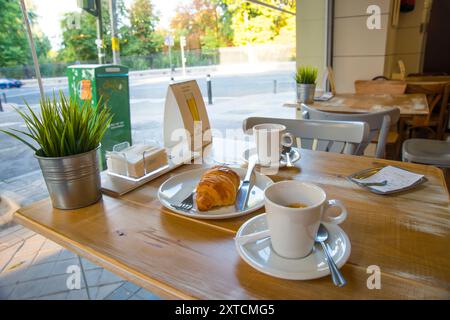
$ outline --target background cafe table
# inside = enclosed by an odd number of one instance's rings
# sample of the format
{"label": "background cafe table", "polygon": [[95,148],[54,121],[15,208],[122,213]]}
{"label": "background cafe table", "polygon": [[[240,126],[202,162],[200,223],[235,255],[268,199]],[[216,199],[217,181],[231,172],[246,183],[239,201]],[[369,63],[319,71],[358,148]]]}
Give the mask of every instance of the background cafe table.
{"label": "background cafe table", "polygon": [[[341,199],[348,208],[349,216],[342,226],[352,242],[352,250],[348,263],[341,269],[349,284],[342,288],[335,287],[329,277],[306,281],[293,281],[274,278],[254,270],[240,258],[235,248],[233,237],[238,229],[246,220],[262,211],[247,216],[226,220],[198,220],[176,214],[164,208],[157,199],[157,189],[169,176],[203,165],[185,165],[119,198],[105,197],[96,204],[83,209],[63,211],[52,208],[50,200],[46,199],[19,210],[15,217],[18,222],[117,274],[166,298],[191,299],[364,299],[376,298],[391,299],[450,298],[450,223],[449,200],[442,172],[436,167],[360,157],[302,150],[302,157],[293,168],[280,170],[272,180],[294,179],[313,182],[324,188],[330,198]],[[396,165],[425,175],[430,181],[409,192],[388,196],[373,194],[348,181],[343,177],[360,170],[386,164]],[[369,289],[367,267],[377,265],[381,272],[381,289]],[[215,157],[235,145],[232,140],[214,140],[211,156]]]}
{"label": "background cafe table", "polygon": [[[425,116],[429,114],[429,110],[427,100],[425,94],[400,94],[396,95],[392,94],[365,94],[344,93],[334,95],[334,97],[327,101],[314,101],[314,103],[309,106],[322,111],[344,113],[363,113],[380,111],[394,107],[398,107],[400,110],[400,116],[403,118],[408,118],[416,116]],[[300,119],[301,118],[300,105],[295,102],[291,103],[286,103],[282,106],[296,108],[296,117]]]}

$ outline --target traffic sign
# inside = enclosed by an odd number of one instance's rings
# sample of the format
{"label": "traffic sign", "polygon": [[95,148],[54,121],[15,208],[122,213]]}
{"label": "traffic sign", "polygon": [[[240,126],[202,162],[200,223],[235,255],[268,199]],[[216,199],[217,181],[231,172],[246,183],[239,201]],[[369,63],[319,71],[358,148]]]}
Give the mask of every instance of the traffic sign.
{"label": "traffic sign", "polygon": [[167,46],[174,46],[174,38],[170,35],[169,35],[165,37],[164,44]]}

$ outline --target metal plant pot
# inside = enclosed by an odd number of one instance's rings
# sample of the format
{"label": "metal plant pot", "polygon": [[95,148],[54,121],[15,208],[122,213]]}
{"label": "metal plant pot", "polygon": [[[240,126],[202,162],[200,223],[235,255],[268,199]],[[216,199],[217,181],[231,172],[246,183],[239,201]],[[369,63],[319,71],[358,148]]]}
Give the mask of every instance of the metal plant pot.
{"label": "metal plant pot", "polygon": [[314,97],[316,84],[297,84],[297,102],[300,103],[310,104],[314,102]]}
{"label": "metal plant pot", "polygon": [[95,149],[85,153],[63,157],[44,157],[34,154],[38,160],[54,207],[60,209],[75,209],[88,206],[98,201],[101,197],[101,184],[98,153],[100,146]]}

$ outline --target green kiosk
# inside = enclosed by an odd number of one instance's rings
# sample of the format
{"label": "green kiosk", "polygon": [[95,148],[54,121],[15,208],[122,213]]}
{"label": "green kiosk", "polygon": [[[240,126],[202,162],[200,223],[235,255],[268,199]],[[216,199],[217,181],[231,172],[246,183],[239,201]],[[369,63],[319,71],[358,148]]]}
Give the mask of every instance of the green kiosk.
{"label": "green kiosk", "polygon": [[129,95],[128,68],[120,65],[74,65],[67,68],[68,81],[70,96],[83,101],[90,100],[91,106],[94,108],[102,97],[102,106],[106,104],[113,114],[113,118],[110,126],[104,136],[102,141],[101,156],[101,170],[105,170],[106,166],[105,151],[111,151],[114,145],[127,141],[131,144],[130,99]]}

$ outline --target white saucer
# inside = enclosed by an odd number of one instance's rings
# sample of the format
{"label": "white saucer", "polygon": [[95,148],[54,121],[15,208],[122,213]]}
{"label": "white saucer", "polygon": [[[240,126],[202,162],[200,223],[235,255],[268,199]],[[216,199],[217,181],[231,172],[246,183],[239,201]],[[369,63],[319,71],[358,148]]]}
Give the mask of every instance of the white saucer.
{"label": "white saucer", "polygon": [[[292,259],[284,258],[275,253],[272,248],[270,237],[251,243],[240,245],[235,241],[237,250],[241,257],[250,265],[261,272],[279,278],[293,280],[304,280],[320,278],[330,274],[326,260],[320,244],[316,244],[311,254],[304,258],[300,259]],[[352,248],[348,237],[344,231],[337,225],[328,223],[324,223],[329,233],[329,238],[327,242],[331,252],[332,257],[339,269],[347,262]],[[267,229],[266,213],[254,217],[243,224],[236,234],[236,238]]]}
{"label": "white saucer", "polygon": [[[244,211],[239,211],[234,205],[215,208],[208,211],[198,211],[196,204],[194,195],[194,205],[191,210],[185,211],[174,208],[171,204],[180,204],[191,192],[195,191],[201,176],[208,168],[202,168],[183,172],[172,177],[165,181],[160,187],[158,191],[158,198],[162,205],[170,210],[189,217],[201,219],[226,219],[245,215],[264,207],[264,189],[273,183],[270,178],[258,172],[254,171],[255,177],[254,183],[249,196],[247,206]],[[245,168],[230,168],[240,175],[242,181],[244,179],[247,169]]]}
{"label": "white saucer", "polygon": [[[242,158],[245,163],[248,164],[248,160],[251,155],[256,154],[256,148],[251,148],[245,150],[242,155]],[[300,159],[301,157],[299,150],[296,148],[291,148],[290,155],[291,159],[291,163],[294,163]],[[286,164],[285,156],[283,155],[280,160],[279,165],[279,167],[286,167],[287,163]],[[259,165],[258,162],[257,165]]]}

